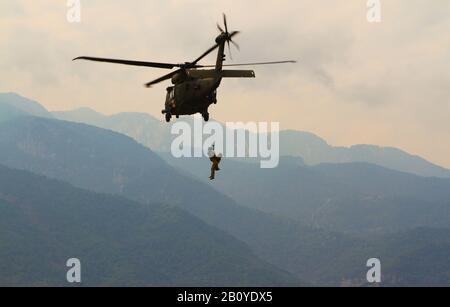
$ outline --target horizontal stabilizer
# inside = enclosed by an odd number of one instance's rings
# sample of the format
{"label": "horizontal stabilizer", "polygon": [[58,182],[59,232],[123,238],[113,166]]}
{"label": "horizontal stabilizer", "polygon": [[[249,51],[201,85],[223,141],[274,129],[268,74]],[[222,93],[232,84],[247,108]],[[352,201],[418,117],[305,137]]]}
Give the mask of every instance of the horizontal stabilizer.
{"label": "horizontal stabilizer", "polygon": [[255,78],[255,72],[252,70],[223,70],[221,73],[223,78]]}
{"label": "horizontal stabilizer", "polygon": [[204,70],[191,69],[187,70],[187,75],[192,78],[197,78],[201,79],[208,78],[217,78],[219,75],[223,78],[255,78],[255,72],[252,70],[223,70],[219,72],[213,69],[214,70]]}

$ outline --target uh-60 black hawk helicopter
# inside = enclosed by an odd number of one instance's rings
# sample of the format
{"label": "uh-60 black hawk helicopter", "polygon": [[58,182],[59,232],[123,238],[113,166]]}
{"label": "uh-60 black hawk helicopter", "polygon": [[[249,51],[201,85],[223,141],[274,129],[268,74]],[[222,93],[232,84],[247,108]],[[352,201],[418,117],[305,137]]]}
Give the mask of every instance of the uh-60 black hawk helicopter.
{"label": "uh-60 black hawk helicopter", "polygon": [[[239,50],[239,45],[234,42],[232,38],[241,32],[237,31],[229,32],[225,13],[223,17],[225,31],[218,23],[217,26],[221,34],[215,38],[215,45],[210,48],[199,57],[192,62],[186,62],[182,64],[161,63],[90,57],[83,56],[75,58],[74,60],[86,60],[119,64],[169,69],[179,68],[176,70],[144,85],[149,88],[153,85],[166,80],[171,79],[173,86],[167,87],[167,92],[164,110],[161,111],[165,116],[166,121],[170,122],[172,116],[189,115],[201,113],[205,121],[209,121],[209,114],[208,109],[210,105],[217,103],[217,88],[220,86],[222,78],[254,78],[255,74],[253,70],[224,70],[223,66],[239,66],[262,65],[293,63],[297,62],[291,60],[285,61],[267,62],[223,65],[226,58],[225,53],[225,45],[227,43],[231,58],[231,53],[230,42]],[[215,65],[200,65],[198,62],[208,55],[218,48],[217,60]],[[211,69],[198,69],[200,68],[213,68]]]}

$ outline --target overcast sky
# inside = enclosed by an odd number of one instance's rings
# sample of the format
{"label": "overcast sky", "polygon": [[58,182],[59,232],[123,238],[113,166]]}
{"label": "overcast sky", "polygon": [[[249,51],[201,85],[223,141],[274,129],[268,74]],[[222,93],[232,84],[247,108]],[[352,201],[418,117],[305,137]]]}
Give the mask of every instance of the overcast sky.
{"label": "overcast sky", "polygon": [[[233,50],[233,62],[297,59],[299,64],[273,67],[255,67],[256,79],[224,81],[219,91],[219,104],[210,110],[212,116],[219,121],[279,121],[282,129],[295,129],[313,132],[324,138],[332,145],[373,144],[398,147],[450,168],[450,0],[381,0],[382,23],[368,23],[366,0],[229,0],[225,1],[199,0],[82,0],[81,23],[69,23],[66,18],[68,8],[66,0],[0,0],[0,92],[15,92],[38,101],[51,110],[65,110],[86,106],[107,114],[125,111],[147,112],[160,118],[168,82],[146,89],[143,84],[167,72],[162,70],[89,62],[71,62],[72,57],[85,55],[180,63],[192,60],[211,46],[217,33],[216,22],[221,21],[221,12],[228,13],[230,29],[243,31],[236,39],[242,51]],[[214,63],[214,54],[202,63]]]}

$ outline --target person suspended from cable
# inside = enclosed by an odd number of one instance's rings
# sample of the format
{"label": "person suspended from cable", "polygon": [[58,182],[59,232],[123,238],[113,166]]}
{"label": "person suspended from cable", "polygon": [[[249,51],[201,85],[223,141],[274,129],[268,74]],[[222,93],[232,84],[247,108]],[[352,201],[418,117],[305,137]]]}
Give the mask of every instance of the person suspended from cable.
{"label": "person suspended from cable", "polygon": [[208,154],[209,158],[212,163],[211,168],[211,174],[209,178],[210,180],[214,180],[215,178],[215,173],[216,171],[220,171],[219,164],[220,163],[222,158],[222,154],[219,153],[217,156],[215,150],[215,146],[213,143],[212,147],[209,147]]}

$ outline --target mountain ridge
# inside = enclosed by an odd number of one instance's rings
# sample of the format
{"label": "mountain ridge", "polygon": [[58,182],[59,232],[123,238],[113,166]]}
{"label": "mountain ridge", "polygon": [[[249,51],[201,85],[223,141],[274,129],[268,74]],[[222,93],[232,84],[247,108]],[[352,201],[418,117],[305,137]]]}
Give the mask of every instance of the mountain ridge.
{"label": "mountain ridge", "polygon": [[[341,285],[345,284],[366,285],[365,276],[366,271],[365,262],[376,254],[398,261],[395,266],[385,265],[394,271],[400,268],[403,255],[419,262],[425,251],[434,258],[428,258],[445,268],[445,260],[439,255],[446,254],[446,241],[437,241],[435,246],[426,245],[427,239],[415,244],[414,233],[409,232],[387,245],[382,244],[391,237],[391,233],[377,241],[351,237],[345,234],[306,226],[292,219],[242,206],[230,197],[213,189],[228,175],[233,174],[232,160],[224,159],[223,164],[227,172],[221,173],[214,184],[193,180],[173,167],[169,167],[158,155],[129,137],[113,131],[76,123],[28,116],[0,123],[0,160],[10,167],[25,169],[99,192],[117,194],[130,198],[134,201],[146,203],[159,202],[170,203],[192,214],[203,221],[224,231],[248,245],[258,257],[302,279],[322,285]],[[269,171],[294,171],[303,165],[296,158],[281,162],[279,169]],[[405,277],[401,284],[414,285],[414,279],[406,279],[410,271],[403,269],[393,277],[393,285],[399,277]],[[437,272],[430,277],[434,282],[448,284],[448,280]],[[411,246],[397,252],[398,240],[410,241]],[[208,173],[209,163],[205,158],[198,170]],[[315,169],[309,170],[319,179],[325,176]],[[282,192],[272,205],[282,205]],[[247,172],[241,168],[236,178],[244,177]],[[423,280],[429,270],[424,268],[419,275]],[[433,230],[423,236],[433,237],[438,230]],[[413,255],[409,253],[411,248],[422,251]],[[302,203],[302,197],[296,197],[296,204]],[[331,184],[338,179],[329,178]],[[248,181],[244,187],[249,192]],[[260,195],[259,191],[253,191],[255,195]],[[345,181],[339,184],[346,186]]]}
{"label": "mountain ridge", "polygon": [[[301,157],[306,164],[313,165],[324,163],[368,162],[392,169],[412,173],[420,176],[450,178],[450,170],[444,167],[435,164],[417,155],[410,154],[399,148],[365,144],[357,144],[347,147],[329,145],[325,140],[310,132],[291,130],[280,131],[280,155],[285,156],[294,156]],[[170,141],[173,137],[166,128],[166,124],[146,113],[132,112],[119,113],[107,116],[88,107],[83,107],[70,111],[63,111],[49,112],[38,103],[13,93],[0,94],[0,114],[2,111],[1,106],[2,102],[8,102],[9,105],[17,108],[22,112],[37,116],[50,117],[92,125],[126,134],[154,151],[161,152],[170,152]]]}
{"label": "mountain ridge", "polygon": [[[291,130],[281,130],[280,135],[280,155],[300,157],[309,165],[314,165],[325,163],[368,162],[392,169],[407,172],[421,176],[432,177],[450,178],[450,170],[428,161],[417,155],[410,154],[398,148],[366,144],[357,144],[347,147],[329,145],[325,140],[310,132]],[[170,152],[170,144],[173,136],[163,128],[166,124],[145,113],[124,113],[130,116],[135,115],[135,120],[129,119],[127,124],[124,119],[117,123],[120,113],[95,119],[84,117],[76,111],[54,112],[56,118],[90,124],[120,132],[129,136],[157,152]]]}
{"label": "mountain ridge", "polygon": [[[304,224],[335,231],[362,235],[401,230],[420,226],[439,227],[450,227],[450,178],[423,177],[408,173],[393,170],[372,164],[359,162],[336,164],[321,164],[314,166],[303,165],[290,157],[281,157],[279,166],[269,172],[259,168],[259,164],[243,162],[235,159],[225,159],[220,166],[226,171],[215,180],[214,188],[245,206],[296,220]],[[184,170],[199,180],[207,182],[207,178],[200,170],[207,167],[208,163],[201,159],[190,158],[174,159],[170,154],[162,155],[174,167]]]}
{"label": "mountain ridge", "polygon": [[0,106],[7,104],[10,107],[14,108],[22,113],[31,115],[36,116],[51,118],[54,116],[44,107],[39,103],[37,101],[31,100],[13,92],[8,93],[0,93]]}
{"label": "mountain ridge", "polygon": [[175,207],[159,204],[143,205],[121,197],[82,190],[63,182],[26,172],[12,169],[0,165],[0,258],[0,284],[5,286],[46,285],[67,286],[65,261],[75,256],[82,262],[82,286],[255,286],[302,285],[297,279],[265,262],[252,253],[249,247],[228,234],[207,224],[186,212]]}

